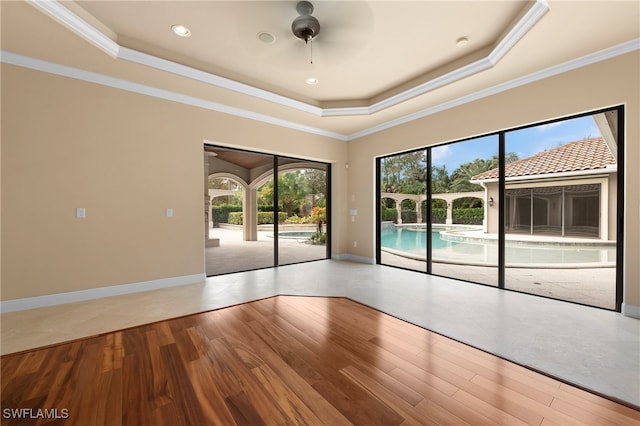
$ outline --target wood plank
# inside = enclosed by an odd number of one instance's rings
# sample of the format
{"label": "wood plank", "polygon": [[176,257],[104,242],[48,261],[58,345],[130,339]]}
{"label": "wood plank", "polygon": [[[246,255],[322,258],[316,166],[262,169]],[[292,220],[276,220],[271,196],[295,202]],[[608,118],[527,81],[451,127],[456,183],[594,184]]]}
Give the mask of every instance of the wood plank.
{"label": "wood plank", "polygon": [[[297,357],[281,356],[270,348],[264,340],[257,338],[253,338],[251,343],[261,354],[265,362],[277,377],[301,399],[310,409],[319,420],[321,424],[334,425],[345,425],[350,423],[340,412],[317,392],[310,384],[321,380],[323,378]],[[260,323],[251,321],[252,329],[255,331],[254,336],[261,332]],[[298,374],[296,370],[302,370],[303,374]]]}
{"label": "wood plank", "polygon": [[583,390],[563,383],[560,387],[559,391],[555,394],[558,399],[569,402],[573,404],[588,409],[597,409],[596,406],[606,410],[605,417],[611,417],[618,420],[621,424],[625,424],[630,421],[640,424],[640,412],[631,408],[601,397]]}
{"label": "wood plank", "polygon": [[[344,377],[339,370],[350,363],[343,357],[344,352],[327,338],[324,350],[309,336],[309,332],[304,333],[291,326],[287,332],[291,334],[293,338],[273,341],[274,337],[284,332],[268,328],[263,324],[252,322],[253,330],[260,330],[261,337],[276,351],[280,354],[295,353],[295,358],[302,360],[304,364],[298,362],[289,364],[299,374],[311,383],[314,389],[339,411],[350,421],[357,424],[379,424],[382,418],[385,423],[398,420],[398,416],[355,384]],[[311,376],[307,375],[312,372]]]}
{"label": "wood plank", "polygon": [[252,369],[252,372],[278,406],[293,423],[298,424],[306,424],[310,425],[317,424],[321,424],[320,420],[302,400],[284,383],[279,378],[267,365],[262,365]]}
{"label": "wood plank", "polygon": [[376,425],[454,424],[459,425],[531,424],[540,425],[574,424],[633,425],[640,423],[640,412],[548,377],[346,299],[281,296],[214,311],[151,324],[27,352],[0,357],[2,408],[68,408],[70,418],[39,424],[92,425],[128,425],[151,424],[194,425],[206,424],[245,425],[277,424]]}
{"label": "wood plank", "polygon": [[[453,390],[450,392],[445,393],[440,390],[442,386],[436,383],[435,387],[432,379],[436,376],[429,376],[425,372],[423,376],[417,376],[410,374],[399,368],[389,372],[390,376],[394,377],[424,396],[424,400],[437,405],[454,414],[465,422],[474,425],[497,425],[498,423],[486,417],[462,403],[452,397],[459,389],[447,383]],[[436,377],[435,380],[442,380]]]}

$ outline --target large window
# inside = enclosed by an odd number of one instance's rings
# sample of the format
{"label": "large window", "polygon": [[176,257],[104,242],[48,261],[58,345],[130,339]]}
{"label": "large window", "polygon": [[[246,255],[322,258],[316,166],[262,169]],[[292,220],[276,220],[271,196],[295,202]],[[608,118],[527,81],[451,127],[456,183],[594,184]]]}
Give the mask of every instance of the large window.
{"label": "large window", "polygon": [[621,309],[621,246],[618,241],[622,185],[618,178],[620,169],[622,107],[574,117],[380,158],[378,162],[379,182],[379,245],[378,263],[610,309]]}

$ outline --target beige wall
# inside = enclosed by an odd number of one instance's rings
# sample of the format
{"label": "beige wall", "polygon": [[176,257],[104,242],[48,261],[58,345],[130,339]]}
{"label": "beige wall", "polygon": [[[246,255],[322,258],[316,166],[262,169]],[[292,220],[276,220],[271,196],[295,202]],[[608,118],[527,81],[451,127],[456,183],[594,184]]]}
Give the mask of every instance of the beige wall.
{"label": "beige wall", "polygon": [[[2,300],[21,298],[204,273],[203,196],[203,141],[330,162],[334,162],[333,253],[345,253],[346,215],[344,210],[346,143],[339,141],[106,87],[2,64]],[[87,218],[75,219],[75,207],[86,207]],[[164,214],[167,207],[174,208],[174,216],[168,219]]]}
{"label": "beige wall", "polygon": [[[367,260],[375,259],[374,187],[374,157],[625,103],[626,109],[625,177],[627,185],[625,204],[625,303],[640,307],[640,272],[639,182],[640,136],[639,73],[640,53],[636,52],[524,86],[346,143],[322,137],[96,85],[2,64],[2,253],[2,300],[203,273],[202,141],[333,163],[333,252]],[[74,219],[75,207],[87,208],[87,219]],[[165,207],[174,207],[174,218],[164,217]],[[354,222],[349,219],[349,209],[359,209]]]}
{"label": "beige wall", "polygon": [[[638,162],[640,158],[640,52],[632,53],[517,88],[349,142],[349,208],[357,208],[359,213],[356,221],[349,230],[349,249],[354,255],[369,259],[375,258],[375,228],[374,223],[375,201],[375,158],[382,155],[455,140],[574,114],[622,104],[626,105],[625,170],[626,189],[625,200],[625,226],[624,303],[640,307],[640,245],[640,192],[638,188],[640,181]],[[357,241],[357,247],[352,247],[353,241]]]}

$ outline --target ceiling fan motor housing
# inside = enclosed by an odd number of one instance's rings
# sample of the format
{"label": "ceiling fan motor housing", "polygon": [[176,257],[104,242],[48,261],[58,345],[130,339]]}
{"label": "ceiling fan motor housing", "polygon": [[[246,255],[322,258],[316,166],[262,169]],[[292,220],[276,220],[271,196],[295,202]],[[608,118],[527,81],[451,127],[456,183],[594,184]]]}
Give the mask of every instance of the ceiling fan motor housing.
{"label": "ceiling fan motor housing", "polygon": [[320,25],[318,20],[310,14],[314,11],[313,5],[307,1],[300,1],[295,8],[300,15],[292,22],[292,33],[298,38],[305,41],[307,43],[317,36],[320,30]]}

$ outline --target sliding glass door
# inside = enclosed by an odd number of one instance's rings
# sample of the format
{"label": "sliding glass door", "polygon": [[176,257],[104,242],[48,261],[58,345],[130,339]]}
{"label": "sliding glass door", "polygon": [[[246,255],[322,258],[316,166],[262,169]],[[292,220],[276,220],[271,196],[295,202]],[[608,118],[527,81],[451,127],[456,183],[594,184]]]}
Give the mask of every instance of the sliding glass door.
{"label": "sliding glass door", "polygon": [[599,307],[619,310],[621,302],[621,245],[619,241],[623,191],[622,172],[622,107],[574,117],[384,157],[378,159],[379,199],[378,263]]}
{"label": "sliding glass door", "polygon": [[208,276],[272,267],[280,265],[330,258],[329,246],[330,224],[328,210],[330,197],[329,190],[329,168],[327,164],[221,147],[205,145],[205,171],[206,175],[205,206],[205,246],[206,272]]}

